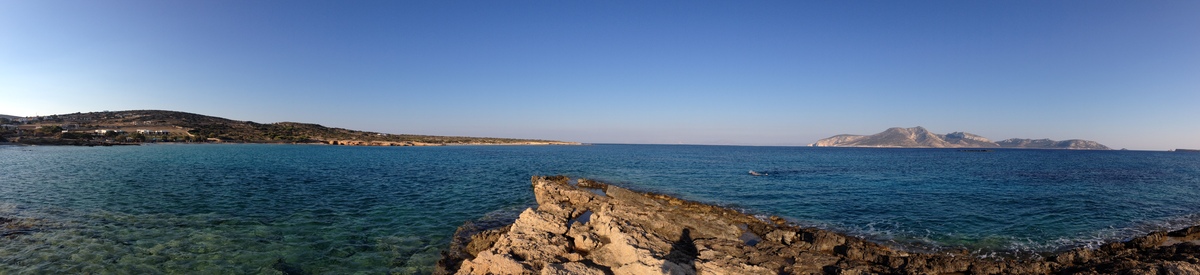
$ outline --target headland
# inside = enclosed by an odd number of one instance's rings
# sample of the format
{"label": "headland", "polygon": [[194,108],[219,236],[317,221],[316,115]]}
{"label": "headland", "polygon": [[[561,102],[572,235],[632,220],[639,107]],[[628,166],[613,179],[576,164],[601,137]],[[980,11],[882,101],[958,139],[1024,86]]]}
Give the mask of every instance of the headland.
{"label": "headland", "polygon": [[130,110],[64,114],[33,117],[0,116],[0,142],[34,145],[75,145],[94,146],[131,145],[162,142],[199,143],[275,143],[362,146],[432,146],[455,145],[582,145],[577,142],[529,139],[442,136],[380,133],[322,126],[317,124],[292,122],[258,123],[251,121],[240,121],[223,118],[183,112],[156,110]]}
{"label": "headland", "polygon": [[878,244],[859,238],[820,229],[800,227],[778,217],[760,218],[729,209],[651,193],[644,193],[585,179],[572,180],[564,176],[533,176],[531,181],[538,206],[524,210],[513,223],[504,225],[482,225],[470,222],[459,228],[437,267],[439,274],[1200,274],[1200,225],[1169,232],[1157,232],[1122,242],[1108,243],[1096,249],[1081,248],[1021,258],[986,258],[964,252],[926,253],[907,251]]}

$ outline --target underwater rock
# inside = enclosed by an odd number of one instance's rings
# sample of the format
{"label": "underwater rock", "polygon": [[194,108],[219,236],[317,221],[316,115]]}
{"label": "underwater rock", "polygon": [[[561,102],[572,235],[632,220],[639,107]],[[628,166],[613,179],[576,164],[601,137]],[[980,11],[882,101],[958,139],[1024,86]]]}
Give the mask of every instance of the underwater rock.
{"label": "underwater rock", "polygon": [[1002,259],[974,257],[966,253],[918,253],[897,250],[859,238],[813,228],[802,228],[775,217],[764,220],[729,209],[651,193],[643,193],[584,179],[574,182],[563,176],[534,176],[531,183],[539,206],[527,209],[510,225],[484,229],[472,223],[460,227],[451,245],[438,263],[436,274],[1059,274],[1094,273],[1197,274],[1200,270],[1200,227],[1151,234],[1125,242],[1112,243],[1095,250],[1078,249],[1044,257],[1024,259]]}
{"label": "underwater rock", "polygon": [[306,272],[298,266],[287,262],[284,259],[280,258],[270,267],[275,270],[285,275],[304,275],[309,273]]}
{"label": "underwater rock", "polygon": [[49,229],[53,229],[61,226],[62,225],[52,224],[39,219],[0,216],[0,237],[11,239],[21,235],[26,235]]}

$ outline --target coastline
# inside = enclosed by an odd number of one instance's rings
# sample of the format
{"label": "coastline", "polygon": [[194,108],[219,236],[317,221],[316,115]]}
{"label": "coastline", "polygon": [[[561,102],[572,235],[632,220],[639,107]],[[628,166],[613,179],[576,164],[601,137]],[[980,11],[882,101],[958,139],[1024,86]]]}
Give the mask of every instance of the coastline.
{"label": "coastline", "polygon": [[831,274],[933,274],[956,273],[985,274],[1060,274],[1093,273],[1196,274],[1200,272],[1200,225],[1169,232],[1156,232],[1122,242],[1112,242],[1095,249],[1078,248],[1068,251],[1023,258],[984,258],[964,252],[925,253],[901,250],[843,234],[812,228],[802,228],[777,217],[759,218],[725,208],[649,193],[639,193],[615,186],[583,179],[573,180],[563,176],[535,177],[530,180],[539,206],[527,209],[512,224],[483,226],[469,222],[457,230],[450,246],[438,263],[437,274]]}
{"label": "coastline", "polygon": [[[483,137],[418,135],[410,134],[392,134],[322,126],[318,124],[293,122],[258,123],[251,121],[242,121],[191,113],[162,110],[127,110],[49,115],[21,119],[18,124],[10,125],[6,122],[4,129],[0,131],[0,140],[11,138],[18,143],[31,143],[42,145],[136,144],[159,142],[263,143],[268,144],[314,144],[372,146],[433,146],[456,145],[582,145],[576,142],[550,140]],[[20,141],[28,138],[32,141]]]}
{"label": "coastline", "polygon": [[55,138],[22,138],[14,142],[0,141],[0,145],[26,145],[49,146],[118,146],[154,144],[269,144],[327,145],[340,146],[369,146],[388,147],[395,146],[400,147],[419,146],[549,146],[554,145],[579,146],[587,144],[576,142],[560,142],[556,141],[538,142],[487,143],[435,143],[413,142],[370,141],[352,140],[337,140],[306,142],[260,141],[216,141],[182,142],[165,141],[151,142],[111,142],[88,140],[79,140]]}

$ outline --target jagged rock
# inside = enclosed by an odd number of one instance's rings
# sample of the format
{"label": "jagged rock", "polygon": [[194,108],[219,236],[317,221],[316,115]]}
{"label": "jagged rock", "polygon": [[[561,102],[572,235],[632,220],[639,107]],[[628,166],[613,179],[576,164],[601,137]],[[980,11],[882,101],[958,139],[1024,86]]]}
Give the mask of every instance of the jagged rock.
{"label": "jagged rock", "polygon": [[1162,273],[1171,275],[1196,274],[1200,274],[1200,265],[1184,262],[1171,262],[1163,265],[1162,269]]}
{"label": "jagged rock", "polygon": [[602,275],[606,274],[603,270],[589,266],[579,262],[570,262],[566,263],[557,263],[549,265],[541,271],[541,275]]}
{"label": "jagged rock", "polygon": [[536,177],[531,179],[538,207],[526,209],[511,225],[485,229],[471,222],[460,227],[450,248],[438,263],[437,274],[1080,274],[1200,274],[1200,226],[1175,231],[1154,233],[1122,243],[1109,243],[1098,249],[1076,249],[1043,258],[1015,259],[983,259],[965,253],[917,253],[897,250],[858,238],[818,229],[797,227],[777,217],[764,220],[732,210],[651,193],[643,193],[584,179],[573,182],[564,176]]}

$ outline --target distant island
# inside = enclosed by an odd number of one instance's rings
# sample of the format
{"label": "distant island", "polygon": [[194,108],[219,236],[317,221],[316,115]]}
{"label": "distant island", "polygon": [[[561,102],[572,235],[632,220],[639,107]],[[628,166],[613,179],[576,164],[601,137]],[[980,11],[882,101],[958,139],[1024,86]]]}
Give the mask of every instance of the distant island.
{"label": "distant island", "polygon": [[844,134],[822,139],[811,145],[815,147],[877,147],[900,148],[1026,148],[1049,149],[1109,150],[1111,148],[1094,141],[1075,139],[1059,141],[1047,139],[1029,139],[1013,138],[995,142],[981,136],[963,132],[955,132],[943,135],[932,133],[921,126],[909,128],[894,127],[873,135],[854,135]]}
{"label": "distant island", "polygon": [[546,140],[479,137],[462,137],[380,133],[327,127],[316,124],[291,122],[261,123],[234,120],[184,112],[156,110],[129,110],[65,114],[33,117],[21,117],[0,115],[0,142],[41,145],[129,145],[153,142],[251,143],[286,143],[373,146],[430,146],[453,145],[577,145],[581,143]]}

